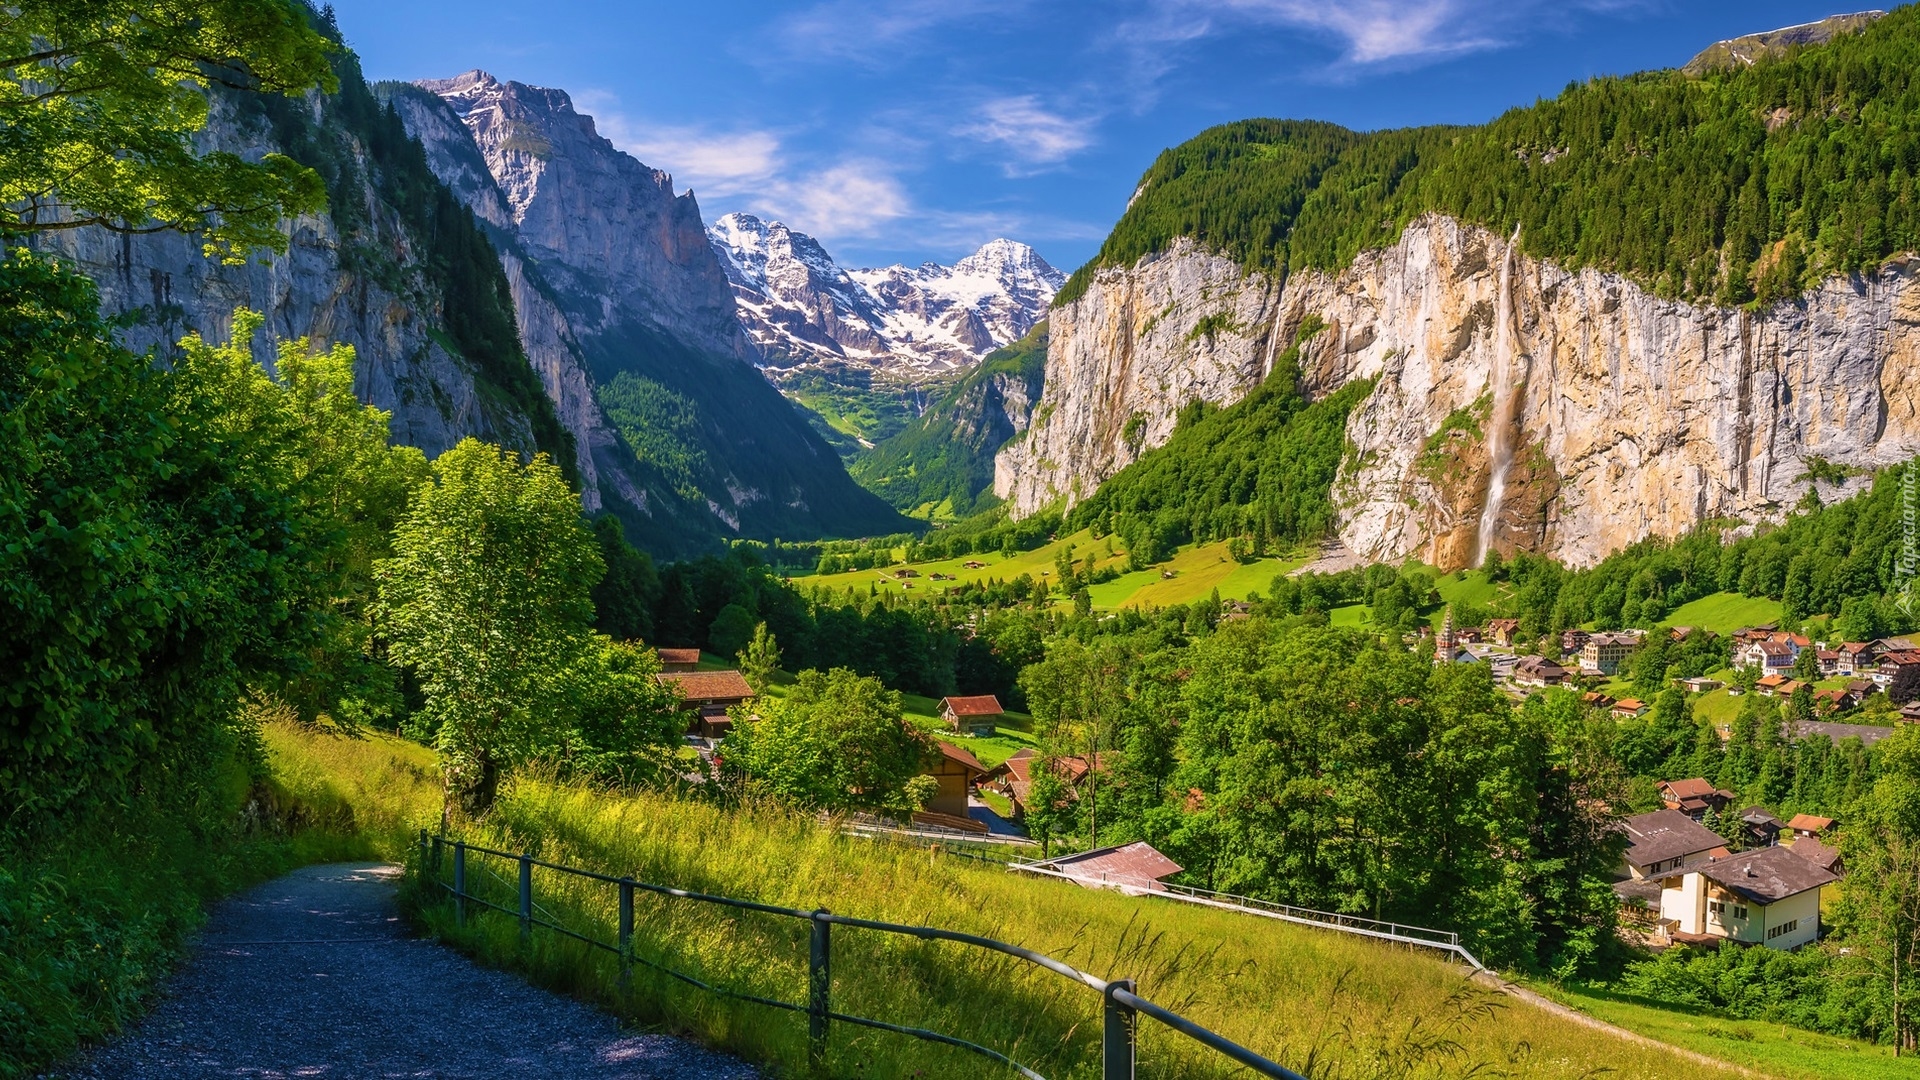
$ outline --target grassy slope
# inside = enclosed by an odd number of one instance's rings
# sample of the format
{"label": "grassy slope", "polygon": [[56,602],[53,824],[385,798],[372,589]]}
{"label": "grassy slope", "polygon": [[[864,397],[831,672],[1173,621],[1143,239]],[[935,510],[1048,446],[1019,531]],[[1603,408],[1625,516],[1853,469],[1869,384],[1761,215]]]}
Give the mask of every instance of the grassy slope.
{"label": "grassy slope", "polygon": [[1780,602],[1764,598],[1752,598],[1737,593],[1721,592],[1706,596],[1677,608],[1663,621],[1665,625],[1701,627],[1715,634],[1724,636],[1746,627],[1778,620],[1782,614]]}
{"label": "grassy slope", "polygon": [[[1136,976],[1143,994],[1296,1067],[1315,1056],[1318,1076],[1458,1077],[1480,1066],[1516,1078],[1583,1078],[1603,1066],[1624,1077],[1703,1080],[1734,1075],[1572,1025],[1523,1004],[1469,989],[1458,968],[1428,957],[1325,931],[1030,879],[917,850],[841,838],[819,821],[753,807],[736,813],[650,794],[619,795],[523,780],[511,785],[490,821],[466,835],[512,850],[535,847],[542,857],[700,890],[860,916],[970,930],[1040,949],[1103,976]],[[960,1033],[1013,1051],[1049,1077],[1085,1077],[1097,1074],[1097,1001],[1048,974],[949,945],[915,942],[842,928],[834,934],[835,1010]],[[427,925],[463,948],[642,1023],[688,1033],[756,1060],[801,1069],[805,1020],[766,1007],[719,999],[637,967],[631,994],[619,991],[613,964],[547,932],[523,947],[512,921],[487,916],[457,930],[443,908],[427,908]],[[764,916],[726,912],[643,895],[639,904],[639,954],[732,987],[795,1001],[805,994],[805,928]],[[440,792],[422,751],[384,740],[348,741],[282,729],[272,739],[277,764],[295,786],[346,798],[369,827],[390,830],[436,818]],[[1002,1077],[1004,1069],[956,1050],[836,1024],[831,1065],[836,1075]],[[541,870],[535,880],[537,902],[569,925],[609,936],[613,894],[602,886],[577,891]],[[1143,1075],[1230,1076],[1220,1059],[1147,1023]],[[471,868],[470,879],[493,888],[489,875]]]}
{"label": "grassy slope", "polygon": [[[1225,541],[1181,548],[1171,560],[1146,570],[1129,572],[1089,589],[1095,608],[1111,610],[1126,606],[1170,606],[1208,597],[1217,586],[1224,599],[1244,599],[1253,592],[1266,593],[1275,574],[1291,571],[1307,561],[1307,557],[1267,558],[1239,565],[1227,558]],[[876,585],[882,590],[909,596],[931,596],[950,585],[989,580],[1010,580],[1024,573],[1038,580],[1051,580],[1057,555],[1071,544],[1076,562],[1083,562],[1089,554],[1101,554],[1098,566],[1125,568],[1124,546],[1116,541],[1117,554],[1105,557],[1106,539],[1095,541],[1086,529],[1032,550],[1009,557],[998,553],[976,554],[953,559],[905,564],[920,572],[910,589],[892,574],[902,566],[794,578],[801,587],[822,586],[838,590]],[[956,583],[930,581],[932,573],[955,575]],[[963,565],[970,560],[987,564],[982,569],[968,570]],[[1175,570],[1174,579],[1162,579],[1162,570]]]}
{"label": "grassy slope", "polygon": [[1530,987],[1543,995],[1600,1019],[1643,1035],[1790,1080],[1844,1078],[1851,1080],[1899,1080],[1920,1077],[1920,1058],[1895,1059],[1891,1048],[1829,1036],[1768,1022],[1695,1015],[1596,990],[1535,985]]}

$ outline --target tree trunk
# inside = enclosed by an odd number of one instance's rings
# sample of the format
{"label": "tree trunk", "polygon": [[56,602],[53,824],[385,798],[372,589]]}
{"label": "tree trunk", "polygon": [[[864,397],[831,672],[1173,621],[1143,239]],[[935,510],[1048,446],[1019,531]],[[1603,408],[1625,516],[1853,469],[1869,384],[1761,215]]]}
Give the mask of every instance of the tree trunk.
{"label": "tree trunk", "polygon": [[470,765],[448,769],[445,775],[445,786],[443,800],[443,829],[450,824],[457,808],[459,815],[469,818],[480,817],[490,810],[496,799],[501,775],[499,763],[490,754],[478,754]]}

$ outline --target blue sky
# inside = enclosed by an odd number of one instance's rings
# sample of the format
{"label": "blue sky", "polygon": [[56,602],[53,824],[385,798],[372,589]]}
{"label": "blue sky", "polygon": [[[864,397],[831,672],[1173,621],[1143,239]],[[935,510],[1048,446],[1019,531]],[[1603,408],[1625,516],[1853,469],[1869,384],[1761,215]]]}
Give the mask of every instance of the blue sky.
{"label": "blue sky", "polygon": [[339,23],[371,79],[440,77],[480,66],[501,78],[566,89],[613,142],[695,191],[706,219],[745,209],[817,235],[845,265],[952,260],[997,235],[1026,241],[1065,271],[1091,257],[1154,155],[1215,123],[1255,116],[1320,118],[1363,129],[1446,122],[1478,122],[1590,76],[1673,66],[1719,38],[1817,19],[1838,10],[1830,0],[1180,0],[824,0],[809,3],[619,0],[333,0]]}

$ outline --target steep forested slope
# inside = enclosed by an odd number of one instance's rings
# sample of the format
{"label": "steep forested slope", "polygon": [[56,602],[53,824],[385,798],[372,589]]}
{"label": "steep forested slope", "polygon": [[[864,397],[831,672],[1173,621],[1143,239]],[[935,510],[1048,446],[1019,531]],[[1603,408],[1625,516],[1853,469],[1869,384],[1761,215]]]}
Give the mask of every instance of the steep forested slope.
{"label": "steep forested slope", "polygon": [[1002,445],[1025,430],[1033,405],[1039,399],[1048,339],[1044,321],[1018,341],[989,355],[936,403],[903,430],[854,460],[851,471],[859,482],[899,509],[960,518],[985,507],[993,478],[993,457]]}
{"label": "steep forested slope", "polygon": [[1260,268],[1340,268],[1362,250],[1390,245],[1413,218],[1434,210],[1505,232],[1520,223],[1526,252],[1576,268],[1589,265],[1625,272],[1663,296],[1734,303],[1791,295],[1821,273],[1861,269],[1920,242],[1920,12],[1910,6],[1824,45],[1791,47],[1749,65],[1690,74],[1669,70],[1593,80],[1479,126],[1400,129],[1361,134],[1315,121],[1250,120],[1216,127],[1161,155],[1142,179],[1139,193],[1093,262],[1073,275],[1055,305],[1082,294],[1097,267],[1129,264],[1184,235]]}

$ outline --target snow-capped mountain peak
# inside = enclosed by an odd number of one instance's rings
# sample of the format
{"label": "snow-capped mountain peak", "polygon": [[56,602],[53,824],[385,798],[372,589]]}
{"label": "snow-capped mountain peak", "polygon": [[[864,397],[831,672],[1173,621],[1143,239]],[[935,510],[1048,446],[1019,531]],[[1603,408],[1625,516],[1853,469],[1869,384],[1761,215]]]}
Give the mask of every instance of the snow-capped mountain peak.
{"label": "snow-capped mountain peak", "polygon": [[817,241],[782,224],[737,211],[718,219],[707,232],[734,289],[740,320],[771,366],[784,368],[843,361],[908,377],[961,369],[1023,335],[1042,317],[1065,277],[1025,244],[997,238],[950,267],[932,261],[913,268],[898,264],[884,268],[847,270],[840,267]]}

